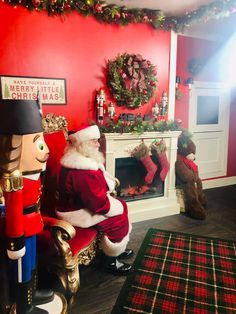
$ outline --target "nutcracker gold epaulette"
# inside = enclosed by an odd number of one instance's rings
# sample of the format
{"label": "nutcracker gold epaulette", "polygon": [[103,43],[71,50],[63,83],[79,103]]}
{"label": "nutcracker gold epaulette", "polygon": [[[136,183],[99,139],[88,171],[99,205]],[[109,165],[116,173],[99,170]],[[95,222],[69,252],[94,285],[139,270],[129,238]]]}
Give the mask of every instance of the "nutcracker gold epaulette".
{"label": "nutcracker gold epaulette", "polygon": [[3,173],[1,180],[1,186],[3,191],[6,192],[11,192],[20,190],[23,188],[22,173],[18,170],[16,170],[11,173]]}

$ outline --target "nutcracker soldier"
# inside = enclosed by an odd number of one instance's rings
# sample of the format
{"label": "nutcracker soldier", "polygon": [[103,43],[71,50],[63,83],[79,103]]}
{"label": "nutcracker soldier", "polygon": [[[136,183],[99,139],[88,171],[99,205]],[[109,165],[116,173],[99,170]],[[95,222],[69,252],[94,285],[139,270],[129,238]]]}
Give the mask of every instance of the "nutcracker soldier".
{"label": "nutcracker soldier", "polygon": [[167,113],[168,101],[167,92],[165,91],[163,91],[160,103],[160,109],[161,107],[160,112],[161,116],[167,115],[165,114]]}
{"label": "nutcracker soldier", "polygon": [[115,108],[112,102],[110,102],[108,106],[108,115],[111,121],[113,121],[116,114],[115,109]]}
{"label": "nutcracker soldier", "polygon": [[103,89],[100,89],[99,93],[98,91],[97,94],[96,98],[97,110],[97,123],[101,125],[102,125],[104,121],[105,107],[104,109],[105,101],[105,94]]}
{"label": "nutcracker soldier", "polygon": [[7,238],[7,252],[8,258],[16,264],[17,279],[16,288],[16,310],[17,314],[46,314],[48,312],[36,306],[37,305],[48,303],[54,299],[54,293],[49,290],[36,290],[36,236],[43,228],[43,224],[39,209],[39,205],[41,190],[40,174],[45,166],[48,155],[48,149],[43,137],[42,123],[42,119],[37,102],[29,100],[0,100],[0,164],[1,186],[5,201],[6,236]]}
{"label": "nutcracker soldier", "polygon": [[155,103],[153,107],[152,108],[152,115],[154,119],[154,121],[157,121],[158,117],[160,114],[160,109],[158,105],[158,103]]}

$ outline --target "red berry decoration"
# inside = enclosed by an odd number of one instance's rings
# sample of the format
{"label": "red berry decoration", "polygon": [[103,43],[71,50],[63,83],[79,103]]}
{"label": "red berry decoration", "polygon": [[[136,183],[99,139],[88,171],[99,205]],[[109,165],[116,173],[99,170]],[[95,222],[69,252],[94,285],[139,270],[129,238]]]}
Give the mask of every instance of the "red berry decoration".
{"label": "red berry decoration", "polygon": [[102,11],[102,5],[98,3],[95,5],[95,10],[97,13],[101,13]]}
{"label": "red berry decoration", "polygon": [[33,0],[32,2],[34,7],[38,7],[40,4],[40,0]]}

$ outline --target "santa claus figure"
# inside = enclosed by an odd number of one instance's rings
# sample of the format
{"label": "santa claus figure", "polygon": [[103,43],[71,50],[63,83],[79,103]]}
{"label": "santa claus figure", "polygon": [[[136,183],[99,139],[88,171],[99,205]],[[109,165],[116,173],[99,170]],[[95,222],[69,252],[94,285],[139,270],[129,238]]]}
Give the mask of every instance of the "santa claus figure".
{"label": "santa claus figure", "polygon": [[48,155],[48,148],[44,141],[42,125],[42,120],[37,102],[36,101],[14,100],[1,100],[0,107],[0,161],[1,185],[5,202],[6,235],[7,239],[7,254],[9,258],[16,265],[17,278],[14,278],[13,273],[11,280],[16,279],[16,310],[17,314],[46,314],[48,312],[35,306],[47,303],[54,299],[54,293],[51,291],[40,291],[36,290],[36,236],[43,228],[43,224],[39,209],[39,205],[41,190],[40,174],[45,165]]}
{"label": "santa claus figure", "polygon": [[132,249],[126,249],[131,229],[128,219],[127,204],[123,201],[115,198],[111,195],[115,188],[116,182],[115,178],[108,173],[104,167],[104,156],[99,150],[100,145],[98,141],[100,137],[100,132],[97,125],[93,125],[84,127],[69,135],[69,143],[61,160],[62,167],[59,178],[59,196],[58,209],[57,213],[58,217],[69,222],[74,226],[85,228],[93,228],[100,232],[102,232],[103,236],[100,242],[100,246],[103,252],[103,261],[104,269],[114,274],[122,275],[126,275],[132,270],[132,266],[122,261],[122,258],[127,258],[133,255]]}

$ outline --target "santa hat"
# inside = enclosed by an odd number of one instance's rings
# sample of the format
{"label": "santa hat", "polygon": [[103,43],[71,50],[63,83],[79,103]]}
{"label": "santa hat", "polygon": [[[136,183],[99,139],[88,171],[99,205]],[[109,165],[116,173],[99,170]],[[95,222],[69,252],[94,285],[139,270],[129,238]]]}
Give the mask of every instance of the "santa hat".
{"label": "santa hat", "polygon": [[72,143],[75,142],[82,142],[94,139],[99,139],[101,135],[99,129],[97,125],[93,125],[91,126],[82,126],[76,131],[69,132],[70,134],[68,138],[70,139]]}

